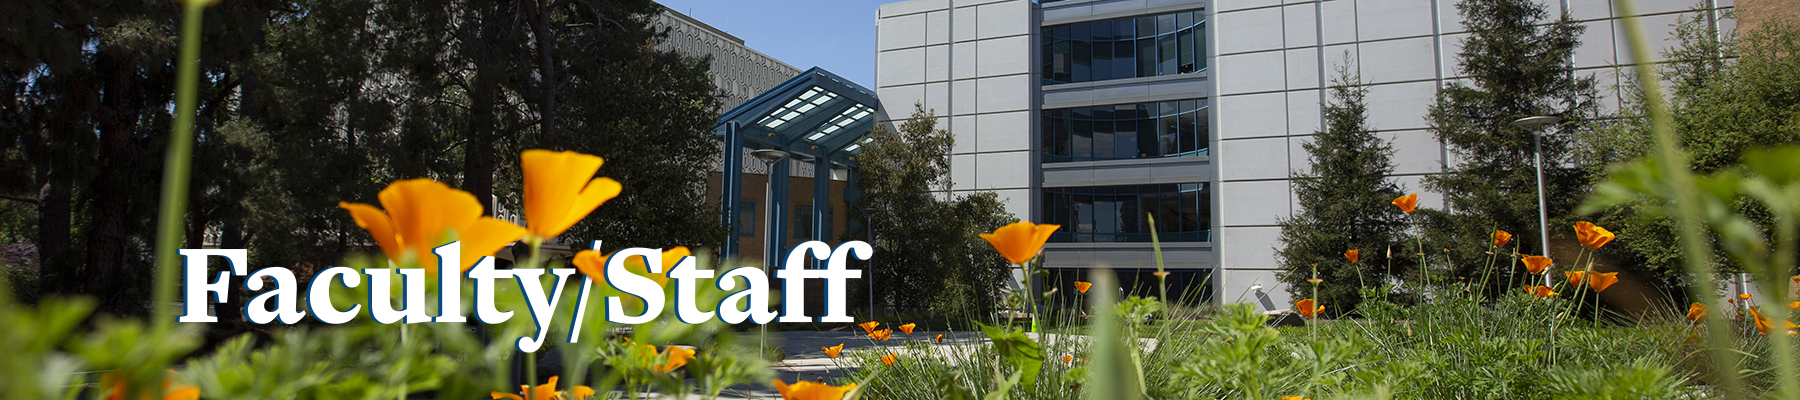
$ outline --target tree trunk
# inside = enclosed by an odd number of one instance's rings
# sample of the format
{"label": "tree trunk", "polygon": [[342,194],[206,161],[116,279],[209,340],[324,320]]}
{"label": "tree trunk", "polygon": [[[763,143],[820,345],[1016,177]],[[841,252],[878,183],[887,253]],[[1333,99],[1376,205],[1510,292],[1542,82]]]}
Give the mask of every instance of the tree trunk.
{"label": "tree trunk", "polygon": [[99,296],[102,310],[125,311],[129,309],[124,284],[133,281],[133,272],[125,263],[124,250],[127,238],[125,223],[131,203],[130,188],[134,186],[131,182],[130,142],[137,128],[139,104],[136,82],[137,74],[132,59],[125,55],[103,50],[97,55],[96,70],[103,75],[101,106],[95,116],[98,120],[99,140],[95,165],[98,169],[90,190],[94,210],[93,219],[86,232],[88,278],[82,288],[84,292]]}
{"label": "tree trunk", "polygon": [[495,128],[495,103],[498,89],[497,76],[499,66],[493,46],[497,28],[494,18],[481,18],[480,38],[471,46],[475,57],[476,71],[473,81],[469,114],[471,119],[470,127],[464,148],[463,188],[472,194],[483,206],[483,215],[492,215],[493,199],[493,165],[491,153]]}

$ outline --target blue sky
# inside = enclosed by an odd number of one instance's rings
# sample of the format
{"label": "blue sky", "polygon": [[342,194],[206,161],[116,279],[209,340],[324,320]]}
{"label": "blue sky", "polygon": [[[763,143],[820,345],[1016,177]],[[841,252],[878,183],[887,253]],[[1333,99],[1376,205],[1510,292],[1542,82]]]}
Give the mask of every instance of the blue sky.
{"label": "blue sky", "polygon": [[692,17],[744,40],[749,47],[803,70],[818,66],[864,86],[873,88],[875,19],[879,5],[901,0],[655,0],[665,6]]}

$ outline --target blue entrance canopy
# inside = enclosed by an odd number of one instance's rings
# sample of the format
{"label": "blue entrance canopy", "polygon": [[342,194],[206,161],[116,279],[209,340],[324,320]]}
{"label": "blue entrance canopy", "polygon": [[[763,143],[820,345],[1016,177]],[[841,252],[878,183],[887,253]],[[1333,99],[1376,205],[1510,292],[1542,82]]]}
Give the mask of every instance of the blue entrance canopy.
{"label": "blue entrance canopy", "polygon": [[878,99],[872,91],[820,68],[814,67],[728,111],[719,118],[715,131],[725,142],[723,182],[722,221],[729,230],[723,253],[729,258],[738,252],[736,226],[754,221],[736,221],[742,195],[743,149],[770,149],[783,151],[791,155],[788,159],[776,162],[767,169],[770,182],[769,197],[776,201],[765,206],[765,217],[778,222],[767,224],[764,231],[765,246],[764,251],[765,265],[777,265],[786,249],[786,219],[790,160],[797,159],[814,163],[813,240],[828,240],[824,236],[830,221],[829,192],[832,168],[849,169],[855,167],[855,156],[866,142],[880,110]]}

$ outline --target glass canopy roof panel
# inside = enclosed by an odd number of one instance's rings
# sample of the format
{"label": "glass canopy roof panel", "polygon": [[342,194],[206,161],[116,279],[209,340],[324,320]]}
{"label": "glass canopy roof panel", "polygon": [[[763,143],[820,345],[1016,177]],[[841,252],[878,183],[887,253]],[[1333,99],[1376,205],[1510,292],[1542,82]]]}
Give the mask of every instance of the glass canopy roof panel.
{"label": "glass canopy roof panel", "polygon": [[812,133],[804,138],[808,141],[817,142],[826,137],[845,130],[849,127],[872,117],[875,109],[861,104],[854,104],[836,115]]}
{"label": "glass canopy roof panel", "polygon": [[737,126],[746,146],[784,150],[799,156],[827,159],[836,164],[854,165],[846,149],[865,137],[878,117],[880,104],[873,91],[816,67],[800,74],[721,115],[714,131],[723,136],[728,123]]}
{"label": "glass canopy roof panel", "polygon": [[801,119],[824,109],[826,104],[838,98],[838,94],[826,90],[817,86],[812,86],[804,92],[765,115],[758,123],[765,128],[772,129],[783,129],[783,126],[797,119]]}

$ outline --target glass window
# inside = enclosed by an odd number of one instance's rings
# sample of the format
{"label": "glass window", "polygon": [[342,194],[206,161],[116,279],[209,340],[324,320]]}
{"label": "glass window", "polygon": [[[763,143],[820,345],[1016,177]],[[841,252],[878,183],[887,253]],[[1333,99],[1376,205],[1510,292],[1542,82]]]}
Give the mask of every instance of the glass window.
{"label": "glass window", "polygon": [[1206,133],[1205,100],[1185,100],[1164,102],[1043,110],[1040,137],[1044,163],[1208,155],[1209,137]]}
{"label": "glass window", "polygon": [[1045,85],[1189,73],[1205,69],[1203,11],[1184,12],[1042,28],[1041,32],[1044,55],[1041,67]]}
{"label": "glass window", "polygon": [[736,229],[739,236],[755,236],[757,215],[755,202],[740,202],[738,209],[738,215],[735,221],[737,225]]}
{"label": "glass window", "polygon": [[1202,242],[1211,240],[1210,195],[1207,184],[1201,183],[1184,184],[1130,185],[1112,186],[1044,188],[1042,198],[1044,213],[1042,221],[1063,226],[1051,237],[1050,242],[1149,242],[1152,227],[1161,240],[1173,242]]}
{"label": "glass window", "polygon": [[813,226],[812,222],[813,212],[812,207],[808,205],[797,205],[794,210],[791,217],[793,222],[793,238],[809,238],[813,237]]}

